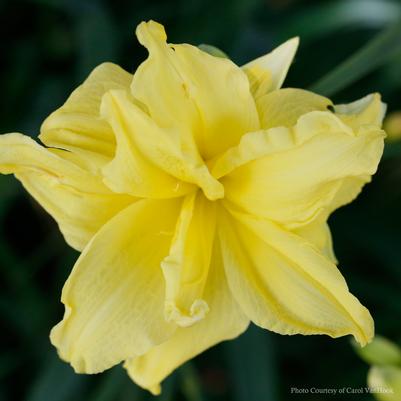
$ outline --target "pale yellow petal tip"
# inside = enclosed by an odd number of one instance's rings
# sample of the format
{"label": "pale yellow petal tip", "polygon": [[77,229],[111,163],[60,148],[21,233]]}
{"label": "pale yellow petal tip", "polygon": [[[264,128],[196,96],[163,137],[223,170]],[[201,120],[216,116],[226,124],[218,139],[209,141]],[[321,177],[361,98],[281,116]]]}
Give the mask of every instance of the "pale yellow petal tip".
{"label": "pale yellow petal tip", "polygon": [[355,129],[363,125],[375,125],[381,128],[387,109],[387,105],[383,102],[380,93],[373,93],[363,97],[363,98],[347,104],[334,105],[335,113],[348,124]]}
{"label": "pale yellow petal tip", "polygon": [[66,362],[70,364],[76,373],[88,373],[85,369],[85,365],[82,360],[77,362],[74,358],[71,351],[70,347],[66,343],[63,335],[66,321],[71,312],[71,308],[66,308],[65,311],[64,319],[52,328],[49,336],[51,344],[56,348],[59,358]]}
{"label": "pale yellow petal tip", "polygon": [[224,198],[225,191],[223,185],[217,180],[212,176],[206,165],[202,165],[194,170],[194,178],[196,183],[201,187],[204,194],[209,200],[213,201]]}
{"label": "pale yellow petal tip", "polygon": [[288,40],[278,47],[272,51],[271,55],[273,59],[271,67],[274,68],[272,72],[275,77],[275,89],[279,89],[283,84],[291,65],[292,64],[300,42],[299,37],[295,37]]}
{"label": "pale yellow petal tip", "polygon": [[211,181],[202,188],[205,196],[210,200],[213,201],[224,198],[225,190],[224,192],[224,187],[219,181],[215,180],[209,180]]}
{"label": "pale yellow petal tip", "polygon": [[286,44],[292,48],[295,54],[300,44],[300,38],[301,37],[297,36],[286,41],[284,44]]}
{"label": "pale yellow petal tip", "polygon": [[174,302],[170,302],[166,303],[165,310],[165,320],[175,322],[179,326],[184,327],[188,327],[203,319],[209,311],[209,306],[205,301],[201,299],[196,299],[192,304],[189,311],[184,311],[178,307]]}
{"label": "pale yellow petal tip", "polygon": [[54,327],[51,331],[49,336],[51,344],[56,348],[59,358],[63,361],[71,365],[75,373],[93,373],[86,371],[85,362],[81,359],[75,359],[70,350],[63,342],[61,338],[61,328],[60,326],[61,322]]}
{"label": "pale yellow petal tip", "polygon": [[374,322],[372,317],[367,309],[363,307],[362,315],[360,324],[358,325],[357,330],[353,334],[354,338],[358,344],[362,347],[364,347],[370,343],[371,343],[374,338],[375,333]]}
{"label": "pale yellow petal tip", "polygon": [[291,38],[286,41],[274,49],[271,53],[272,55],[276,55],[282,59],[282,60],[286,60],[287,67],[287,71],[294,58],[299,46],[300,42],[300,38],[298,36]]}
{"label": "pale yellow petal tip", "polygon": [[130,379],[140,387],[148,391],[153,395],[156,396],[160,395],[162,390],[160,382],[150,383],[150,381],[144,380],[144,376],[138,372],[135,368],[135,364],[133,358],[124,362],[123,366],[127,373]]}
{"label": "pale yellow petal tip", "polygon": [[137,26],[136,31],[136,35],[139,41],[143,46],[147,47],[153,41],[160,41],[164,42],[168,39],[165,31],[164,26],[157,22],[152,20],[147,21],[149,22],[142,22]]}
{"label": "pale yellow petal tip", "polygon": [[71,316],[72,310],[68,305],[65,305],[65,313],[62,321],[57,324],[51,329],[49,337],[51,343],[57,350],[58,355],[64,362],[69,363],[75,372],[76,373],[83,373],[87,374],[98,373],[104,370],[97,370],[92,368],[87,364],[82,356],[78,356],[74,353],[74,349],[67,341],[65,333],[68,325],[69,317]]}
{"label": "pale yellow petal tip", "polygon": [[159,384],[155,385],[154,385],[148,388],[147,389],[153,394],[151,395],[157,396],[161,394],[161,385]]}

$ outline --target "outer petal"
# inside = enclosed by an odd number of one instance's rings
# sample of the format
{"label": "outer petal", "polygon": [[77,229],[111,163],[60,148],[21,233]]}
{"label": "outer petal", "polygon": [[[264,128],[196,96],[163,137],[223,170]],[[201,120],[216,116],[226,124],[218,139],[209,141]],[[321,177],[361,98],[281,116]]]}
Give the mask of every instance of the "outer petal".
{"label": "outer petal", "polygon": [[281,88],[299,45],[299,38],[295,37],[287,41],[269,53],[254,60],[241,67],[247,75],[251,85],[252,93],[255,99],[269,92]]}
{"label": "outer petal", "polygon": [[206,281],[208,276],[214,238],[216,214],[216,203],[208,201],[199,191],[187,196],[184,200],[169,254],[162,262],[162,267],[166,282],[166,298],[165,313],[167,321],[173,321],[183,327],[189,326],[204,318],[209,309],[207,302],[203,299]]}
{"label": "outer petal", "polygon": [[215,247],[205,292],[205,299],[210,306],[210,312],[202,321],[188,328],[179,328],[173,336],[166,342],[153,348],[145,355],[128,360],[125,365],[131,378],[138,384],[156,394],[160,393],[160,382],[180,365],[214,345],[222,341],[237,337],[247,328],[249,321],[235,302],[228,288],[219,249]]}
{"label": "outer petal", "polygon": [[87,171],[84,167],[77,164],[69,152],[52,150],[44,148],[28,137],[15,133],[0,136],[0,173],[7,174],[14,173],[28,191],[58,223],[61,231],[70,245],[78,250],[82,250],[87,243],[103,224],[118,212],[134,201],[132,197],[113,194],[103,184],[100,178]]}
{"label": "outer petal", "polygon": [[56,147],[69,150],[87,158],[92,157],[93,161],[99,166],[113,156],[115,145],[114,135],[108,124],[99,117],[100,102],[104,93],[111,89],[128,89],[133,76],[113,63],[104,63],[95,68],[83,84],[72,93],[64,105],[49,116],[42,125],[40,139],[48,146]]}
{"label": "outer petal", "polygon": [[302,227],[298,228],[292,231],[297,235],[305,239],[312,244],[324,255],[332,262],[336,264],[338,263],[334,252],[331,232],[326,219],[318,219]]}
{"label": "outer petal", "polygon": [[342,276],[333,263],[319,253],[315,247],[301,238],[284,230],[270,221],[236,212],[230,209],[231,216],[225,214],[225,224],[221,226],[220,236],[222,245],[224,263],[230,288],[237,301],[251,320],[260,326],[282,334],[326,334],[332,337],[337,337],[351,334],[363,345],[370,341],[373,336],[373,321],[369,313],[348,290],[347,286]]}
{"label": "outer petal", "polygon": [[[227,198],[248,212],[277,221],[291,229],[306,225],[333,210],[333,203],[337,207],[351,200],[359,192],[361,187],[376,170],[383,150],[384,133],[377,126],[369,125],[363,126],[355,133],[330,112],[311,112],[301,117],[294,129],[274,128],[264,132],[252,133],[245,136],[240,145],[217,161],[212,171],[216,177],[227,174],[221,181],[224,185]],[[358,183],[357,187],[344,194],[344,186],[348,187],[350,183]]]}
{"label": "outer petal", "polygon": [[163,316],[164,282],[159,263],[167,253],[180,205],[180,200],[140,200],[116,216],[98,232],[81,255],[63,289],[62,300],[66,308],[64,320],[52,329],[51,341],[58,349],[61,358],[69,362],[77,372],[94,373],[102,371],[128,358],[145,353],[152,347],[168,339],[177,326],[165,321]]}
{"label": "outer petal", "polygon": [[256,109],[249,88],[249,83],[245,74],[229,60],[212,56],[191,45],[166,45],[166,35],[163,27],[155,21],[139,24],[137,31],[138,40],[149,50],[149,57],[136,71],[132,84],[132,95],[146,105],[150,115],[159,126],[176,128],[180,141],[188,149],[196,146],[204,159],[210,159],[228,148],[237,144],[244,133],[257,129],[259,124]]}
{"label": "outer petal", "polygon": [[371,176],[363,176],[357,177],[348,177],[342,180],[341,184],[331,202],[327,205],[318,218],[307,224],[296,228],[292,231],[315,245],[320,251],[336,264],[338,263],[334,253],[330,229],[327,223],[327,219],[332,212],[338,208],[351,202],[358,196],[361,191],[363,186],[371,180]]}
{"label": "outer petal", "polygon": [[327,98],[305,90],[289,88],[276,90],[260,97],[256,102],[259,113],[261,125],[262,129],[267,129],[280,126],[291,127],[295,125],[300,117],[308,112],[317,111],[327,111],[328,107],[332,106],[332,102]]}
{"label": "outer petal", "polygon": [[103,170],[108,185],[118,192],[128,192],[139,196],[158,197],[169,197],[178,196],[195,189],[190,183],[196,184],[202,188],[207,197],[214,199],[222,197],[224,193],[224,189],[220,183],[212,177],[199,155],[190,149],[182,148],[180,144],[168,130],[160,128],[124,91],[111,91],[103,97],[102,113],[110,123],[115,131],[118,142],[116,156],[111,163],[105,166]]}
{"label": "outer petal", "polygon": [[354,129],[358,129],[360,126],[367,125],[375,125],[381,127],[386,110],[386,105],[381,100],[379,93],[375,93],[366,96],[358,100],[348,104],[335,105],[334,108],[336,115],[346,124],[350,126]]}
{"label": "outer petal", "polygon": [[[310,141],[316,133],[305,129],[300,132],[295,130],[295,134],[302,134],[306,137],[298,135],[294,137],[293,132],[282,128],[266,132],[249,134],[244,137],[240,146],[229,151],[214,164],[213,174],[219,177],[231,171],[233,167],[245,162],[262,158],[271,152],[289,152],[297,147],[310,146]],[[332,190],[328,187],[328,192],[321,197],[322,202],[318,214],[318,218],[294,228],[294,233],[303,237],[316,246],[335,263],[336,261],[332,247],[331,234],[326,222],[329,215],[336,209],[354,200],[360,192],[364,184],[370,181],[369,168],[364,174],[356,175],[351,175],[332,185]],[[285,89],[272,92],[260,98],[262,126],[267,128],[279,125],[290,126],[298,120],[305,112],[313,110],[324,109],[331,104],[329,100],[309,92],[291,89]],[[381,123],[385,107],[378,94],[374,94],[347,105],[335,106],[336,116],[349,125],[360,135],[373,128],[377,130]],[[369,149],[369,135],[365,135],[366,143],[366,150],[362,150],[361,153]],[[372,158],[372,166],[377,164],[379,153],[376,161]],[[355,148],[355,154],[349,156],[353,158],[359,151]],[[286,169],[282,169],[282,175],[286,176]],[[316,162],[312,157],[308,162]],[[355,146],[350,141],[349,146]],[[327,147],[327,153],[332,152]]]}

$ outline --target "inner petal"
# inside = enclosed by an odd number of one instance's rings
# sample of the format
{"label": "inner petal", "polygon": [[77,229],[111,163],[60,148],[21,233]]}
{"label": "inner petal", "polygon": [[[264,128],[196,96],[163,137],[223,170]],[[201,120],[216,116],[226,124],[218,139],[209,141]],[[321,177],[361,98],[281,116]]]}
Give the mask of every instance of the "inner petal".
{"label": "inner petal", "polygon": [[238,143],[243,134],[258,129],[259,119],[246,75],[241,69],[229,60],[212,56],[191,45],[170,45],[166,43],[166,35],[163,27],[155,21],[139,24],[137,31],[138,40],[149,50],[149,58],[139,67],[134,76],[131,87],[133,96],[146,106],[152,119],[161,127],[175,127],[181,143],[188,148],[196,147],[204,160],[212,158]]}
{"label": "inner petal", "polygon": [[209,306],[204,300],[204,290],[209,273],[216,221],[216,203],[208,201],[201,192],[197,191],[184,199],[169,254],[163,261],[161,265],[166,282],[165,318],[169,321],[173,321],[183,327],[187,327],[204,318],[209,310]]}

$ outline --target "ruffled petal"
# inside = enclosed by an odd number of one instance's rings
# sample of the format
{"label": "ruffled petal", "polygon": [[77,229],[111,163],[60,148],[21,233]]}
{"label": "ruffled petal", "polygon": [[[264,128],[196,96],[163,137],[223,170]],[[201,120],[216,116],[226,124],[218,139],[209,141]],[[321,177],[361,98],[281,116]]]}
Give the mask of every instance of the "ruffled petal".
{"label": "ruffled petal", "polygon": [[317,111],[327,111],[328,107],[332,106],[332,102],[328,99],[315,93],[304,90],[292,88],[286,88],[273,91],[259,98],[256,102],[259,114],[262,129],[267,129],[280,126],[291,127],[295,125],[300,117],[308,112]]}
{"label": "ruffled petal", "polygon": [[204,298],[204,292],[210,266],[216,219],[216,203],[208,201],[199,191],[187,196],[184,200],[169,254],[162,262],[162,267],[166,283],[166,293],[165,316],[168,321],[173,321],[180,326],[187,327],[204,318],[210,309]]}
{"label": "ruffled petal", "polygon": [[14,174],[22,183],[26,189],[38,202],[57,222],[68,244],[78,250],[82,250],[97,231],[112,217],[135,200],[133,197],[113,194],[102,182],[101,177],[96,176],[87,170],[84,165],[80,165],[72,153],[64,151],[44,148],[29,137],[15,133],[0,136],[0,173],[7,174]]}
{"label": "ruffled petal", "polygon": [[333,247],[332,237],[330,229],[328,223],[323,219],[318,219],[304,226],[294,229],[293,233],[305,239],[310,243],[314,245],[320,252],[332,262],[336,265],[338,263]]}
{"label": "ruffled petal", "polygon": [[196,147],[203,159],[208,160],[230,147],[236,145],[244,133],[258,129],[259,123],[254,101],[250,92],[248,79],[241,69],[229,60],[212,56],[191,45],[170,45],[166,43],[166,35],[163,26],[153,21],[139,24],[136,32],[138,39],[149,51],[149,58],[137,69],[132,82],[132,95],[145,105],[152,119],[161,127],[174,127],[182,147],[189,149]]}
{"label": "ruffled petal", "polygon": [[249,321],[236,303],[228,288],[222,264],[220,250],[215,247],[207,283],[205,289],[205,299],[210,306],[210,312],[203,320],[188,328],[178,328],[174,335],[166,342],[153,348],[149,352],[142,356],[128,360],[125,365],[131,378],[139,385],[149,390],[154,394],[160,394],[160,382],[176,368],[205,350],[222,341],[237,337],[247,328]]}
{"label": "ruffled petal", "polygon": [[164,280],[160,267],[160,263],[167,253],[180,207],[180,200],[140,200],[118,214],[98,232],[82,253],[63,289],[62,300],[65,306],[65,317],[51,332],[51,343],[57,347],[60,357],[71,363],[76,372],[85,373],[94,373],[102,371],[128,358],[143,354],[156,345],[167,340],[175,331],[176,325],[165,321],[163,314],[164,288]]}
{"label": "ruffled petal", "polygon": [[224,193],[224,188],[210,173],[203,161],[198,154],[190,149],[182,148],[179,141],[168,129],[161,129],[137,103],[126,91],[110,91],[104,96],[101,108],[102,115],[108,120],[113,127],[117,138],[117,149],[115,158],[102,169],[107,185],[117,192],[126,192],[135,195],[155,198],[179,196],[195,189],[194,184],[199,185],[209,199],[217,199],[222,197]]}
{"label": "ruffled petal", "polygon": [[247,75],[250,82],[252,93],[255,99],[271,91],[281,88],[299,45],[299,38],[295,37],[282,44],[269,53],[254,60],[241,67]]}
{"label": "ruffled petal", "polygon": [[225,202],[230,212],[223,215],[225,221],[219,226],[225,270],[231,291],[248,317],[259,326],[283,334],[326,334],[332,337],[337,337],[352,334],[358,342],[364,345],[372,339],[374,330],[373,321],[369,313],[349,291],[343,277],[334,264],[318,252],[317,248],[301,238],[281,228],[272,222],[235,211]]}
{"label": "ruffled petal", "polygon": [[132,80],[132,75],[113,63],[103,63],[94,69],[82,85],[75,89],[63,106],[51,114],[42,124],[40,139],[48,146],[69,150],[87,158],[91,158],[97,166],[101,165],[114,155],[115,145],[114,135],[108,124],[100,118],[99,113],[101,98],[110,89],[128,89]]}
{"label": "ruffled petal", "polygon": [[382,102],[380,94],[376,93],[366,96],[354,102],[346,104],[334,105],[334,110],[337,116],[346,124],[356,130],[360,127],[366,125],[375,125],[381,127],[386,111],[386,104]]}
{"label": "ruffled petal", "polygon": [[301,116],[294,128],[279,127],[262,132],[251,133],[244,136],[239,146],[230,150],[218,160],[212,168],[212,172],[215,177],[224,177],[220,180],[225,187],[226,197],[247,212],[279,222],[290,230],[308,224],[318,218],[322,218],[339,206],[352,200],[363,186],[376,171],[383,149],[384,132],[377,125],[363,125],[355,132],[332,113],[315,111]]}

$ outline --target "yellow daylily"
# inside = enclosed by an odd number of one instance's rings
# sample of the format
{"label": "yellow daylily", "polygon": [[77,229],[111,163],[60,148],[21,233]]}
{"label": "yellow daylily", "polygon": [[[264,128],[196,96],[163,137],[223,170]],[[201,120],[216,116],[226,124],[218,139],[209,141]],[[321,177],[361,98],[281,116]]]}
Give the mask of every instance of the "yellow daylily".
{"label": "yellow daylily", "polygon": [[46,148],[29,138],[16,133],[0,136],[0,173],[14,174],[31,194],[56,220],[68,243],[82,253],[63,289],[64,319],[51,331],[51,340],[62,358],[70,363],[77,372],[96,373],[122,362],[134,381],[156,394],[160,391],[160,382],[179,365],[217,343],[240,335],[251,321],[264,328],[283,334],[325,334],[336,337],[352,334],[362,346],[371,340],[374,330],[371,315],[348,290],[345,280],[336,266],[327,219],[335,209],[353,200],[375,172],[382,154],[384,133],[380,128],[384,110],[378,93],[347,105],[334,106],[329,99],[300,89],[280,89],[298,46],[298,38],[291,39],[270,53],[240,68],[227,59],[215,57],[187,44],[167,44],[164,28],[151,20],[138,26],[137,37],[150,53],[133,76],[110,62],[97,67],[61,108],[49,116],[42,126],[40,137]]}

